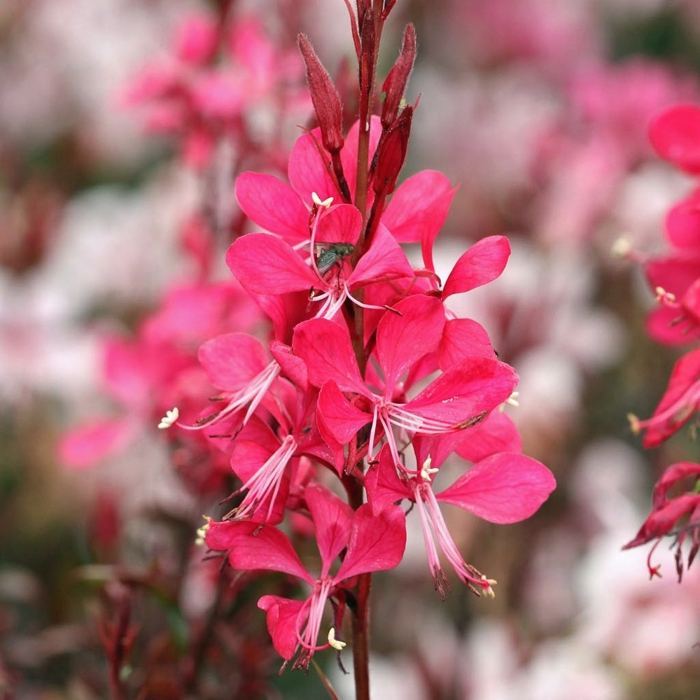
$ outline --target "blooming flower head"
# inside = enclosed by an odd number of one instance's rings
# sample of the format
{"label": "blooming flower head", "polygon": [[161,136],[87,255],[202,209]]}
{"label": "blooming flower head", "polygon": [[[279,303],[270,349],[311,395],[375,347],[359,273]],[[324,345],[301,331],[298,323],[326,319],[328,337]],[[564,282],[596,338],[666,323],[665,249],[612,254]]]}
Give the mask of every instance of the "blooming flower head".
{"label": "blooming flower head", "polygon": [[[328,490],[317,484],[311,484],[304,492],[305,503],[313,523],[321,560],[321,571],[315,576],[307,571],[286,535],[271,525],[261,526],[251,522],[231,522],[211,523],[206,535],[206,543],[211,549],[227,551],[230,564],[234,569],[278,571],[300,579],[312,589],[309,596],[303,601],[268,595],[259,599],[258,606],[266,611],[268,627],[276,650],[288,662],[301,650],[295,665],[307,669],[314,652],[330,647],[339,648],[334,633],[330,633],[329,641],[318,643],[325,603],[330,599],[344,602],[345,591],[359,574],[394,568],[403,556],[406,541],[405,518],[402,510],[396,506],[389,507],[377,518],[367,504],[355,511]],[[342,553],[342,562],[335,573],[331,573],[331,567]]]}

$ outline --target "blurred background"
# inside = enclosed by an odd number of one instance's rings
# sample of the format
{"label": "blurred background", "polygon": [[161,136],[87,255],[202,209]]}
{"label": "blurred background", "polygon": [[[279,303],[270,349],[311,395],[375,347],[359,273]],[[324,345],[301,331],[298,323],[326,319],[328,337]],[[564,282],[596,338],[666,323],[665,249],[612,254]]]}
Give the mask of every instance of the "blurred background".
{"label": "blurred background", "polygon": [[[172,382],[196,375],[196,347],[217,333],[255,328],[260,321],[222,263],[232,237],[250,228],[232,196],[235,174],[252,168],[284,176],[287,152],[312,114],[294,41],[304,31],[349,100],[352,44],[343,0],[221,0],[1,0],[0,16],[0,699],[109,698],[115,656],[133,698],[327,698],[315,672],[282,675],[254,600],[271,586],[267,577],[235,579],[237,596],[216,586],[218,563],[204,562],[193,533],[230,490],[225,466],[211,464],[203,445],[168,439],[154,427],[172,402]],[[394,700],[692,700],[700,696],[700,575],[692,568],[678,585],[671,552],[656,550],[664,578],[648,582],[645,548],[621,552],[648,514],[652,484],[669,463],[700,458],[686,430],[651,452],[629,430],[626,414],[652,415],[679,350],[659,346],[645,333],[645,316],[653,304],[640,267],[611,253],[620,238],[641,257],[665,251],[664,213],[695,184],[656,157],[646,140],[649,118],[677,102],[700,102],[700,5],[694,0],[399,0],[384,33],[380,75],[392,65],[406,21],[416,24],[419,54],[407,97],[419,100],[404,177],[422,169],[439,169],[459,188],[436,250],[437,271],[447,272],[467,245],[489,234],[508,234],[514,251],[501,279],[455,300],[452,307],[486,326],[500,357],[520,373],[520,407],[509,411],[522,432],[525,452],[551,467],[559,487],[535,517],[519,525],[495,527],[455,510],[446,515],[465,559],[498,581],[496,600],[476,599],[455,582],[445,603],[432,588],[419,531],[410,532],[406,559],[396,571],[375,577],[373,697]],[[351,683],[329,658],[320,661],[343,697],[351,697]],[[108,647],[119,624],[129,627],[127,649]]]}

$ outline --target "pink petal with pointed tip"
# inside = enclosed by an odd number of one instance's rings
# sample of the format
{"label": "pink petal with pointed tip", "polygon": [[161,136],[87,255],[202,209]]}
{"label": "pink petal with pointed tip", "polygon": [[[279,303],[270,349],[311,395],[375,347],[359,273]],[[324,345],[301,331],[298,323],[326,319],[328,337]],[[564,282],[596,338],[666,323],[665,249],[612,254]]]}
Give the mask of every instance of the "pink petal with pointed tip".
{"label": "pink petal with pointed tip", "polygon": [[236,391],[244,387],[262,371],[269,362],[262,344],[255,337],[241,333],[232,333],[215,337],[199,347],[198,358],[212,383],[218,388],[229,391]]}
{"label": "pink petal with pointed tip", "polygon": [[426,238],[432,242],[443,225],[448,213],[452,199],[457,188],[452,187],[447,177],[442,172],[431,170],[423,170],[408,178],[397,188],[385,210],[381,219],[399,243],[414,243],[421,242]]}
{"label": "pink petal with pointed tip", "polygon": [[413,277],[414,273],[413,269],[408,261],[404,252],[384,226],[380,224],[370,247],[360,259],[352,274],[348,279],[348,285],[352,288],[365,284],[393,279],[400,277]]}
{"label": "pink petal with pointed tip", "polygon": [[302,608],[306,605],[306,601],[294,600],[272,595],[265,595],[258,600],[258,607],[266,612],[266,622],[268,631],[272,639],[274,648],[281,657],[288,661],[293,658],[299,645],[297,630],[299,625],[298,620]]}
{"label": "pink petal with pointed tip", "polygon": [[291,185],[306,205],[310,208],[313,204],[311,193],[315,192],[322,201],[332,196],[336,204],[342,203],[340,202],[338,189],[328,173],[324,161],[319,153],[319,147],[327,159],[328,155],[321,145],[320,129],[315,129],[309,133],[303,135],[297,139],[290,153],[288,168],[288,174]]}
{"label": "pink petal with pointed tip", "polygon": [[355,436],[360,429],[372,421],[372,416],[357,408],[350,403],[342,393],[335,382],[329,381],[323,385],[318,397],[318,419],[342,445],[347,445]]}
{"label": "pink petal with pointed tip", "polygon": [[444,285],[442,298],[445,299],[453,294],[466,292],[490,282],[499,277],[505,268],[511,251],[507,238],[503,236],[490,236],[479,241],[470,247],[458,260]]}
{"label": "pink petal with pointed tip", "polygon": [[236,180],[236,198],[241,208],[251,220],[263,228],[282,237],[292,244],[309,239],[309,213],[296,192],[290,186],[274,176],[251,172],[243,172]]}
{"label": "pink petal with pointed tip", "polygon": [[456,425],[473,418],[484,411],[491,411],[510,397],[517,384],[517,376],[513,368],[503,363],[485,358],[471,358],[455,366],[438,377],[413,399],[405,405],[405,409],[425,417],[445,421]]}
{"label": "pink petal with pointed tip", "polygon": [[227,265],[236,278],[247,291],[262,294],[279,294],[310,289],[319,282],[318,276],[285,241],[275,236],[262,233],[250,233],[236,240],[229,249],[226,256]]}
{"label": "pink petal with pointed tip", "polygon": [[322,561],[322,568],[321,577],[326,577],[335,559],[348,544],[354,512],[350,507],[327,489],[319,484],[310,484],[305,491],[305,499],[314,523],[316,540]]}
{"label": "pink petal with pointed tip", "polygon": [[403,557],[406,544],[406,535],[405,514],[399,506],[390,506],[375,515],[369,504],[365,504],[355,512],[350,539],[344,561],[335,577],[337,581],[347,579],[363,573],[391,569],[397,566]]}
{"label": "pink petal with pointed tip", "polygon": [[207,547],[218,550],[230,550],[229,559],[233,568],[239,570],[266,570],[282,572],[298,577],[312,585],[314,581],[303,565],[287,537],[273,526],[246,521],[238,522],[211,523],[206,535]]}
{"label": "pink petal with pointed tip", "polygon": [[439,352],[439,364],[442,370],[446,370],[470,357],[476,356],[494,359],[496,356],[487,333],[483,326],[471,319],[464,318],[462,319],[450,319],[446,323],[440,343]]}
{"label": "pink petal with pointed tip", "polygon": [[427,354],[436,350],[440,341],[445,323],[445,312],[442,302],[436,298],[422,295],[417,295],[406,298],[394,306],[398,313],[387,312],[378,324],[376,348],[377,357],[385,377],[385,390],[387,397],[392,395],[396,381],[416,363]]}
{"label": "pink petal with pointed tip", "polygon": [[309,381],[315,386],[320,388],[329,380],[335,381],[342,391],[361,393],[365,395],[369,393],[360,374],[348,331],[332,321],[324,319],[312,319],[297,326],[294,335],[292,345],[294,353],[303,359],[307,366]]}
{"label": "pink petal with pointed tip", "polygon": [[97,421],[74,429],[64,434],[59,443],[58,448],[59,459],[71,470],[80,470],[93,467],[96,463],[121,449],[128,441],[134,433],[134,423],[126,419],[114,419]]}
{"label": "pink petal with pointed tip", "polygon": [[695,105],[686,104],[673,107],[665,111],[652,120],[649,132],[651,143],[659,155],[675,164],[679,168],[691,174],[700,173],[700,109]]}
{"label": "pink petal with pointed tip", "polygon": [[436,496],[439,501],[461,507],[490,522],[501,524],[513,523],[527,518],[536,512],[556,486],[555,478],[544,465],[534,459],[518,454],[501,453],[487,458],[476,464],[450,487]]}

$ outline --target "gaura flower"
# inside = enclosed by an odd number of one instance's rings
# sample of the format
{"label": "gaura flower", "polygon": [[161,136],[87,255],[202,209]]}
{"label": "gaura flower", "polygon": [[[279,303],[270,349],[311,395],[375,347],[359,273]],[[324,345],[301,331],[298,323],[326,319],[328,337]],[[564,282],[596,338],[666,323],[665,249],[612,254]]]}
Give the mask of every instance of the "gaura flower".
{"label": "gaura flower", "polygon": [[[314,653],[322,649],[340,647],[333,627],[327,643],[318,643],[325,603],[329,600],[344,601],[346,590],[353,587],[355,577],[361,574],[394,568],[402,559],[406,542],[405,515],[399,506],[390,506],[375,516],[367,503],[355,511],[324,487],[313,483],[305,489],[305,500],[312,519],[321,560],[321,569],[318,575],[312,575],[302,563],[288,538],[275,527],[247,522],[211,522],[206,533],[206,545],[212,549],[226,551],[233,569],[278,571],[298,578],[312,588],[309,596],[302,601],[271,595],[262,596],[257,605],[267,613],[267,624],[276,650],[288,663],[302,649],[293,667],[307,668]],[[343,553],[342,562],[334,575],[331,570],[335,561]]]}

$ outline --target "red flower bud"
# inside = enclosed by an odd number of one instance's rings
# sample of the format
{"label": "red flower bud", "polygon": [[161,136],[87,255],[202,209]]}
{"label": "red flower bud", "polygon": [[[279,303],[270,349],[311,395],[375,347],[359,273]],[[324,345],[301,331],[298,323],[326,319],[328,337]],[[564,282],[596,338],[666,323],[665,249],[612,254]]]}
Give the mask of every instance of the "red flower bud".
{"label": "red flower bud", "polygon": [[342,132],[342,109],[339,96],[329,75],[305,35],[299,34],[298,43],[306,68],[306,75],[315,112],[317,116],[321,131],[323,146],[331,153],[336,153],[340,151],[344,143]]}
{"label": "red flower bud", "polygon": [[392,127],[387,131],[383,132],[381,141],[377,149],[376,160],[376,167],[373,180],[373,188],[376,193],[390,194],[394,191],[398,177],[406,157],[413,113],[413,107],[409,105],[402,112]]}
{"label": "red flower bud", "polygon": [[383,84],[384,102],[382,110],[381,121],[383,128],[387,129],[396,119],[414,63],[416,54],[416,39],[415,30],[412,24],[408,24],[405,28],[401,50],[398,59],[388,74]]}

